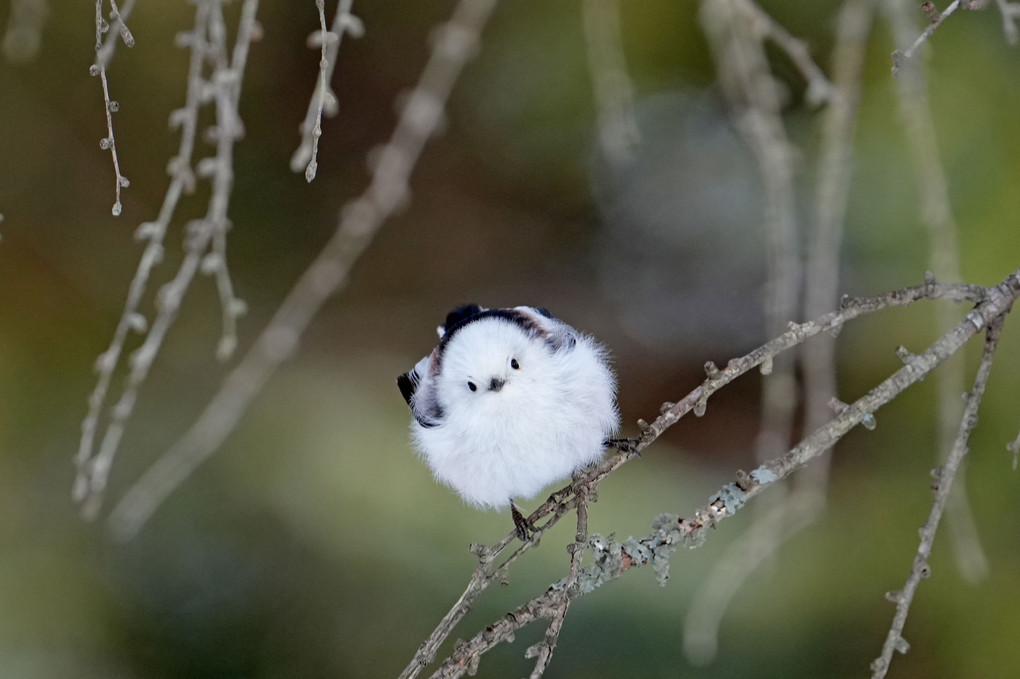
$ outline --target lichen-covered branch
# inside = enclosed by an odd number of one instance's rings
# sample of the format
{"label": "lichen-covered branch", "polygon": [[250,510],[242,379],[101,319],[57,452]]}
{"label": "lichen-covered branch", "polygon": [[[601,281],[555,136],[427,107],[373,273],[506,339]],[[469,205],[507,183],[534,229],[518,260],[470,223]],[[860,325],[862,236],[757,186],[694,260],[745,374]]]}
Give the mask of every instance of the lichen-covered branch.
{"label": "lichen-covered branch", "polygon": [[664,404],[660,416],[652,423],[640,421],[641,437],[575,478],[571,484],[556,492],[528,518],[537,526],[535,540],[521,545],[500,565],[494,567],[497,557],[515,541],[514,531],[490,548],[473,546],[480,563],[462,595],[421,646],[400,677],[406,679],[416,677],[434,658],[437,650],[488,585],[503,579],[509,566],[561,518],[579,506],[579,497],[596,492],[600,483],[617,468],[631,460],[686,414],[703,415],[708,398],[722,387],[765,361],[823,332],[834,333],[852,319],[882,309],[912,304],[923,299],[948,299],[975,303],[975,308],[954,328],[917,357],[900,351],[903,367],[854,403],[840,407],[836,416],[781,456],[764,463],[750,473],[737,472],[735,481],[718,490],[707,503],[686,519],[670,513],[657,517],[648,536],[621,541],[596,535],[589,536],[586,543],[595,563],[580,568],[574,581],[571,576],[491,624],[467,641],[459,644],[432,677],[455,677],[477,670],[481,655],[499,643],[512,641],[516,631],[538,619],[554,620],[565,598],[585,595],[633,568],[651,564],[661,583],[668,579],[670,556],[679,546],[696,547],[703,541],[707,530],[740,510],[746,502],[826,452],[858,423],[873,429],[875,411],[913,384],[920,381],[996,319],[1008,312],[1020,292],[1020,269],[994,287],[942,284],[929,275],[924,285],[896,290],[876,298],[843,298],[840,310],[802,324],[791,323],[788,332],[747,354],[729,361],[725,369],[706,363],[707,380],[680,401]]}
{"label": "lichen-covered branch", "polygon": [[[653,526],[655,532],[638,542],[650,550],[666,544],[697,544],[704,530],[731,516],[770,485],[786,477],[829,449],[856,425],[863,424],[882,406],[894,399],[908,387],[922,380],[933,370],[955,353],[977,334],[999,322],[1020,295],[1020,269],[998,285],[988,288],[973,310],[952,329],[919,355],[898,352],[905,365],[859,399],[843,408],[832,420],[815,430],[784,455],[763,464],[748,474],[738,471],[736,480],[719,490],[707,505],[696,511],[691,519],[676,519],[677,527],[664,532],[664,526],[673,522],[660,517]],[[628,550],[631,562],[627,567],[644,563]],[[681,531],[674,537],[668,537],[674,530]],[[595,580],[600,582],[605,579],[601,574]]]}
{"label": "lichen-covered branch", "polygon": [[[790,323],[786,332],[742,356],[730,360],[723,369],[710,361],[705,364],[706,380],[677,402],[664,403],[659,416],[651,423],[639,419],[640,435],[635,445],[625,447],[593,468],[582,480],[594,489],[610,473],[635,457],[669,428],[691,412],[698,418],[706,413],[708,400],[716,392],[744,374],[758,367],[764,362],[822,333],[837,335],[845,324],[860,316],[891,308],[911,305],[921,300],[936,300],[940,299],[978,304],[986,298],[988,288],[971,284],[948,284],[939,282],[932,275],[926,275],[926,282],[922,285],[898,289],[877,297],[855,298],[845,295],[840,301],[840,309],[804,323]],[[572,496],[571,485],[552,496],[532,513],[528,520],[536,522],[551,514],[550,525],[558,520],[556,513],[562,514],[561,508]],[[505,549],[515,535],[513,531],[491,549],[493,557]],[[1016,273],[1007,282],[1016,278]]]}

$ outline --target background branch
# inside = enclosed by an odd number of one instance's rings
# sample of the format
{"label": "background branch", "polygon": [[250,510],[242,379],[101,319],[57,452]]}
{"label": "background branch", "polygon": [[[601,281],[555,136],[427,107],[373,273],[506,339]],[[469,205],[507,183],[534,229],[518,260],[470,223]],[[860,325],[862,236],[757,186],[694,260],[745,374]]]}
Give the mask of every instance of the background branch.
{"label": "background branch", "polygon": [[[233,183],[233,150],[235,141],[244,134],[237,108],[249,48],[255,34],[257,0],[246,0],[243,4],[232,55],[227,47],[221,0],[207,0],[196,5],[195,29],[179,37],[179,43],[192,49],[187,106],[171,114],[171,125],[181,125],[182,135],[178,155],[167,164],[172,180],[156,222],[142,223],[135,236],[148,242],[131,285],[126,305],[109,348],[95,361],[99,379],[91,396],[76,459],[78,470],[72,494],[87,518],[95,517],[102,503],[110,468],[137,400],[138,390],[145,380],[178,313],[184,296],[199,271],[216,276],[223,313],[223,327],[218,354],[226,359],[236,344],[235,318],[245,312],[244,304],[234,296],[226,265],[226,233],[231,225],[227,215]],[[164,258],[163,240],[182,193],[193,189],[196,177],[209,180],[213,187],[204,218],[190,221],[185,228],[185,254],[173,279],[161,287],[156,298],[156,312],[151,326],[138,309],[153,268]],[[129,358],[128,375],[120,397],[111,409],[98,451],[93,452],[108,389],[130,331],[145,334],[142,344]],[[216,144],[216,155],[199,161],[192,170],[191,164],[200,104],[214,102],[217,122],[207,130],[207,136]],[[208,82],[202,77],[203,65],[208,63],[212,70]]]}
{"label": "background branch", "polygon": [[641,138],[634,108],[633,87],[627,72],[620,25],[620,8],[617,0],[585,0],[582,4],[582,14],[585,36],[586,54],[598,112],[598,131],[601,150],[610,163],[618,165],[632,162]]}
{"label": "background branch", "polygon": [[294,354],[300,337],[325,301],[346,284],[348,273],[386,219],[405,206],[410,197],[409,178],[427,140],[435,133],[442,119],[444,105],[464,65],[474,53],[479,36],[494,5],[494,0],[461,0],[449,22],[443,26],[416,88],[410,94],[389,142],[375,153],[372,180],[365,192],[343,208],[336,233],[304,273],[248,353],[236,367],[190,429],[131,488],[110,515],[109,527],[119,539],[133,536],[169,494],[224,442],[277,366]]}
{"label": "background branch", "polygon": [[9,7],[9,17],[0,46],[5,57],[12,62],[25,62],[30,61],[36,57],[40,50],[42,29],[48,12],[47,0],[13,0]]}
{"label": "background branch", "polygon": [[[113,31],[103,15],[103,0],[95,0],[95,23],[96,39],[95,48],[97,55],[96,61],[90,69],[90,75],[100,77],[104,99],[104,110],[107,126],[107,136],[100,140],[100,148],[110,151],[115,172],[115,201],[111,210],[113,216],[120,216],[122,209],[121,198],[121,189],[129,185],[129,181],[121,173],[114,132],[112,114],[119,111],[119,103],[110,99],[106,67],[113,53],[116,38],[120,38],[127,47],[134,47],[134,38],[125,22],[133,4],[130,0],[123,14],[114,1],[110,0],[112,9],[110,16]],[[110,32],[112,40],[108,40],[104,46],[103,35]]]}
{"label": "background branch", "polygon": [[329,86],[337,62],[340,44],[345,33],[356,39],[364,34],[364,27],[360,20],[351,13],[352,0],[339,0],[331,27],[327,31],[323,0],[316,0],[321,30],[309,36],[309,46],[321,48],[317,84],[312,96],[306,116],[299,128],[302,138],[290,161],[290,168],[296,172],[304,171],[306,181],[311,182],[317,174],[317,159],[319,139],[322,133],[322,118],[324,113],[331,118],[340,110],[336,93]]}
{"label": "background branch", "polygon": [[996,0],[996,4],[1002,17],[1002,24],[1004,36],[1009,44],[1016,45],[1018,41],[1018,31],[1016,23],[1018,18],[1020,18],[1020,4],[1006,0]]}
{"label": "background branch", "polygon": [[[921,221],[929,236],[929,267],[934,274],[948,280],[961,280],[961,275],[957,238],[958,226],[955,221],[949,198],[949,185],[940,157],[938,135],[927,94],[924,72],[920,63],[913,68],[902,71],[897,78],[900,118],[911,153],[915,174]],[[967,580],[973,582],[986,577],[988,570],[987,558],[979,540],[976,524],[966,491],[965,470],[960,470],[961,478],[950,504],[948,519],[957,567]],[[950,364],[936,376],[937,432],[935,458],[939,464],[951,453],[963,407],[959,395],[965,388],[964,363],[957,361]],[[890,3],[886,7],[897,42],[909,41],[911,26],[907,6],[902,3]],[[951,310],[942,307],[935,312],[936,328],[942,332],[956,321]],[[939,24],[952,11],[948,8],[937,20]]]}

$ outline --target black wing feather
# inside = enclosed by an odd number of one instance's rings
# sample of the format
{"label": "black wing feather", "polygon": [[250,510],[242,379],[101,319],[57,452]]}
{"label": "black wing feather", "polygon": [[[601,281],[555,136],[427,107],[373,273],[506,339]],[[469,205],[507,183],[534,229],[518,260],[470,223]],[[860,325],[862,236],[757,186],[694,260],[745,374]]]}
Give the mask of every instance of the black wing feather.
{"label": "black wing feather", "polygon": [[479,305],[475,304],[470,304],[459,306],[448,313],[443,324],[444,332],[448,332],[454,327],[465,322],[484,311],[485,309]]}
{"label": "black wing feather", "polygon": [[416,372],[412,370],[411,372],[400,375],[397,379],[397,384],[401,394],[410,407],[411,401],[419,382],[419,378]]}

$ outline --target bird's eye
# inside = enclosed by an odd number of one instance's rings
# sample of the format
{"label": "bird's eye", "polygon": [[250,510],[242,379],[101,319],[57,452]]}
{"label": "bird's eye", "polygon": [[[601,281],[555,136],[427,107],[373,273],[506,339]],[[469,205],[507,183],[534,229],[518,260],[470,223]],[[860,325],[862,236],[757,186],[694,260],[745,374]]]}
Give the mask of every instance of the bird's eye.
{"label": "bird's eye", "polygon": [[470,391],[475,392],[477,389],[477,385],[474,383],[468,380],[467,385]]}
{"label": "bird's eye", "polygon": [[510,362],[510,367],[515,370],[516,370],[520,369],[520,365],[516,358],[512,358]]}

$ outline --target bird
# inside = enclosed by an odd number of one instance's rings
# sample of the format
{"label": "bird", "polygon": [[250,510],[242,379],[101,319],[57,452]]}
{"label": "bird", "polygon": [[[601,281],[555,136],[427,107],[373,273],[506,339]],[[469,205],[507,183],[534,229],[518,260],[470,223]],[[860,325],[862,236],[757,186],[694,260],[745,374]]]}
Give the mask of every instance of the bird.
{"label": "bird", "polygon": [[541,307],[488,308],[469,303],[451,310],[437,330],[440,339],[435,348],[396,382],[411,411],[411,440],[437,481],[453,489],[468,505],[481,509],[511,509],[518,536],[525,541],[533,528],[521,513],[515,501],[532,498],[544,488],[599,460],[621,422],[616,400],[616,378],[609,362],[608,351],[594,338],[580,332]]}

